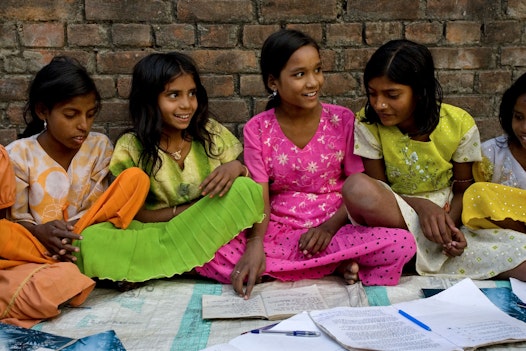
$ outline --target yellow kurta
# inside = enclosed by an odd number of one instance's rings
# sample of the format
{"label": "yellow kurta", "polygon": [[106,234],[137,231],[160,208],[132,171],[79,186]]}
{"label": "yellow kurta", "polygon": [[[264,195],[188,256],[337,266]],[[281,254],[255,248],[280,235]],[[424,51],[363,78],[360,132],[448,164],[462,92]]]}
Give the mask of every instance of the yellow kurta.
{"label": "yellow kurta", "polygon": [[[475,278],[487,277],[487,267],[480,268],[485,273],[479,273],[479,269],[468,271],[463,260],[467,258],[470,263],[472,259],[465,253],[458,258],[452,259],[442,253],[442,246],[427,239],[423,234],[417,212],[398,194],[425,198],[442,207],[451,199],[452,162],[472,162],[481,160],[480,141],[479,133],[474,120],[467,112],[457,107],[442,103],[439,123],[430,136],[430,141],[426,142],[416,141],[401,133],[397,127],[387,127],[380,125],[370,125],[359,121],[355,128],[355,154],[371,159],[383,159],[386,165],[386,175],[408,228],[413,234],[417,243],[416,269],[420,275],[453,275],[466,274]],[[470,249],[477,246],[467,238]],[[363,109],[356,117],[363,116]]]}

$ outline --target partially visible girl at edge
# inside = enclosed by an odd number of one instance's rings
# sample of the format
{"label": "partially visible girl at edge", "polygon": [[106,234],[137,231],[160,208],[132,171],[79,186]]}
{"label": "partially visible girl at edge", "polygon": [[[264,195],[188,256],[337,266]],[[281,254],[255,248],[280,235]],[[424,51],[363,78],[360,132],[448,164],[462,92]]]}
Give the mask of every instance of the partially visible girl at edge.
{"label": "partially visible girl at edge", "polygon": [[82,303],[95,286],[95,282],[82,274],[74,263],[77,250],[72,241],[82,241],[81,233],[83,228],[95,222],[108,220],[123,227],[133,218],[123,210],[130,208],[132,213],[137,204],[143,201],[147,190],[141,191],[141,175],[132,170],[118,178],[108,187],[108,166],[113,147],[105,135],[90,131],[100,105],[100,98],[94,83],[84,67],[71,57],[57,56],[37,73],[31,83],[24,116],[28,125],[21,138],[11,143],[6,147],[12,162],[14,176],[9,167],[2,171],[3,177],[11,174],[12,179],[2,179],[2,189],[9,184],[16,186],[16,198],[8,210],[8,219],[0,220],[0,315],[2,322],[26,327],[30,327],[42,320],[57,316],[65,303],[76,306]]}
{"label": "partially visible girl at edge", "polygon": [[241,297],[248,298],[256,281],[262,276],[288,281],[322,277],[338,271],[349,285],[360,280],[366,285],[394,285],[398,283],[404,265],[415,254],[415,244],[411,233],[400,229],[356,227],[349,223],[342,201],[341,189],[347,175],[364,170],[361,160],[352,154],[354,114],[349,110],[340,106],[321,103],[319,99],[324,81],[319,47],[313,39],[299,31],[284,29],[269,36],[262,47],[260,65],[265,88],[272,95],[265,111],[251,118],[244,128],[245,160],[255,181],[263,186],[266,216],[263,223],[255,225],[248,237],[239,236],[220,249],[213,260],[197,270],[201,274],[225,283],[230,282]]}
{"label": "partially visible girl at edge", "polygon": [[463,199],[464,208],[462,218],[470,233],[480,241],[484,240],[487,244],[483,248],[478,246],[472,248],[472,237],[468,234],[468,247],[464,255],[469,255],[476,264],[481,278],[495,277],[499,279],[515,278],[526,282],[526,217],[524,209],[526,194],[526,72],[516,80],[504,93],[500,105],[499,118],[500,124],[505,134],[482,143],[483,160],[474,164],[474,174],[476,182],[467,189]]}
{"label": "partially visible girl at edge", "polygon": [[110,164],[110,170],[116,176],[128,169],[138,167],[146,173],[150,181],[149,191],[143,206],[136,214],[135,219],[126,230],[119,230],[107,223],[91,226],[83,232],[80,261],[83,272],[89,276],[132,282],[142,282],[156,278],[168,277],[188,272],[212,259],[217,249],[244,230],[264,218],[261,187],[248,177],[248,169],[237,159],[242,151],[242,145],[228,129],[209,116],[207,92],[202,84],[197,67],[190,57],[178,52],[165,53],[153,53],[140,60],[134,67],[129,102],[129,113],[134,126],[118,139]]}
{"label": "partially visible girl at edge", "polygon": [[417,243],[416,270],[420,275],[443,274],[451,272],[452,257],[461,256],[466,246],[465,236],[459,228],[461,224],[462,197],[466,188],[473,182],[472,163],[481,159],[479,133],[474,120],[467,112],[457,107],[443,103],[441,87],[435,76],[435,68],[431,53],[425,46],[408,40],[393,40],[381,46],[372,56],[366,65],[364,73],[364,83],[367,95],[367,104],[357,115],[354,152],[362,157],[366,174],[353,174],[347,180],[343,190],[344,201],[351,218],[360,225],[379,226],[408,229],[415,237]]}

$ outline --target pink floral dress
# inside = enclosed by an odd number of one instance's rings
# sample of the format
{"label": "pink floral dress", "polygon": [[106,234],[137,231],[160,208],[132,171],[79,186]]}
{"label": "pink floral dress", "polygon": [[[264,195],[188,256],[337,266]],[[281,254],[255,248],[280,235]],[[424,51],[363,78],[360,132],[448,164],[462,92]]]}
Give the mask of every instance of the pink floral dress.
{"label": "pink floral dress", "polygon": [[[342,204],[341,188],[348,174],[364,171],[360,157],[353,154],[354,139],[353,135],[354,115],[350,110],[340,106],[324,104],[319,125],[314,136],[304,148],[299,148],[284,135],[277,120],[273,109],[261,113],[250,119],[244,128],[245,160],[255,181],[269,184],[271,213],[269,225],[264,240],[266,259],[266,275],[285,281],[319,278],[334,272],[343,261],[354,260],[360,265],[359,277],[365,285],[394,285],[398,283],[403,267],[415,254],[415,243],[412,235],[407,231],[400,229],[363,227],[350,224],[343,226],[334,236],[325,250],[311,257],[304,255],[299,249],[299,238],[310,228],[318,226],[328,220]],[[244,253],[245,235],[239,235],[219,250],[212,261],[197,269],[199,273],[227,284],[234,266]]]}

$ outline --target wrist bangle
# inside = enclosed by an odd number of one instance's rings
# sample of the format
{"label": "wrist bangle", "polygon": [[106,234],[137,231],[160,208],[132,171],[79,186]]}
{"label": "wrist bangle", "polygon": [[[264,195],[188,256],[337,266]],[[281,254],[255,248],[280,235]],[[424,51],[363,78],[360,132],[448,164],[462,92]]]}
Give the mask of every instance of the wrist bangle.
{"label": "wrist bangle", "polygon": [[243,165],[242,165],[245,170],[245,172],[244,177],[248,177],[249,175],[249,171],[247,166]]}
{"label": "wrist bangle", "polygon": [[176,215],[176,213],[177,205],[175,205],[172,210],[172,214],[174,218]]}
{"label": "wrist bangle", "polygon": [[255,239],[263,239],[259,236],[252,236],[254,237],[246,238],[246,241],[247,243]]}

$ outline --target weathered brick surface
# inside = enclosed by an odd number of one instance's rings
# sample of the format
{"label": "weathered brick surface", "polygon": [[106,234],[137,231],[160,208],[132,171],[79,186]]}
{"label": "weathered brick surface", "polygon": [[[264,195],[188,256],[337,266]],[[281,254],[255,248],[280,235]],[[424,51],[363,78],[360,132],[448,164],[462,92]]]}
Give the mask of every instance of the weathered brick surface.
{"label": "weathered brick surface", "polygon": [[438,77],[444,89],[445,100],[468,110],[476,119],[484,139],[500,133],[497,120],[497,111],[502,93],[512,81],[526,71],[526,1],[520,0],[290,0],[1,0],[0,5],[0,143],[6,144],[25,128],[22,113],[28,85],[33,75],[55,55],[70,55],[76,57],[93,76],[103,99],[103,106],[93,128],[107,133],[113,140],[128,126],[127,99],[130,89],[132,68],[138,60],[151,52],[180,50],[192,56],[197,62],[210,97],[211,108],[226,126],[240,136],[244,123],[254,114],[263,111],[267,98],[259,72],[260,48],[266,38],[281,27],[294,28],[308,33],[319,43],[326,83],[322,95],[324,101],[341,104],[357,111],[364,104],[363,69],[368,59],[378,46],[391,39],[406,38],[428,45],[435,59]]}

